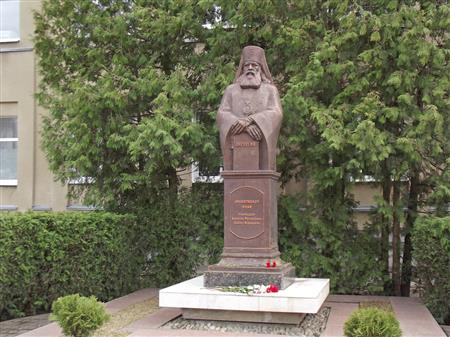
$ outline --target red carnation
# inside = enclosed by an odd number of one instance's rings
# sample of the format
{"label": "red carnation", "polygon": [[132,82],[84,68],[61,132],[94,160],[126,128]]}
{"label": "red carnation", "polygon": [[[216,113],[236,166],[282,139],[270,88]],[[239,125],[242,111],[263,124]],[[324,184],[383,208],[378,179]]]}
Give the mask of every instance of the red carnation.
{"label": "red carnation", "polygon": [[278,288],[276,285],[270,284],[267,290],[267,293],[274,293],[278,292],[279,289]]}
{"label": "red carnation", "polygon": [[276,261],[273,261],[272,263],[272,267],[276,267],[277,266]]}
{"label": "red carnation", "polygon": [[270,268],[271,265],[269,260],[267,260],[266,265],[267,268]]}

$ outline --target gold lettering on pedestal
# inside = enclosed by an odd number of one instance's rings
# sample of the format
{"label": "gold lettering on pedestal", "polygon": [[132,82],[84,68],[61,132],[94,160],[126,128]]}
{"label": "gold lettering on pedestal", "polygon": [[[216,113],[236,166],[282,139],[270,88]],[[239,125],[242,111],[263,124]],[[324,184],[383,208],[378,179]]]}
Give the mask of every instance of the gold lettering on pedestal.
{"label": "gold lettering on pedestal", "polygon": [[256,142],[235,142],[234,145],[236,147],[255,147],[259,144]]}
{"label": "gold lettering on pedestal", "polygon": [[[248,213],[238,212],[237,217],[233,216],[231,219],[234,225],[261,225],[263,219],[260,217],[256,217],[256,213]],[[239,204],[242,210],[245,211],[252,209],[254,204],[259,204],[261,200],[257,199],[255,200],[235,200],[234,202],[235,204]]]}
{"label": "gold lettering on pedestal", "polygon": [[230,204],[228,221],[230,226],[229,231],[235,236],[240,239],[249,240],[256,238],[264,232],[264,193],[260,190],[252,186],[241,186],[230,192]]}
{"label": "gold lettering on pedestal", "polygon": [[234,203],[243,204],[256,204],[260,203],[260,200],[258,199],[254,200],[250,199],[246,200],[235,200]]}

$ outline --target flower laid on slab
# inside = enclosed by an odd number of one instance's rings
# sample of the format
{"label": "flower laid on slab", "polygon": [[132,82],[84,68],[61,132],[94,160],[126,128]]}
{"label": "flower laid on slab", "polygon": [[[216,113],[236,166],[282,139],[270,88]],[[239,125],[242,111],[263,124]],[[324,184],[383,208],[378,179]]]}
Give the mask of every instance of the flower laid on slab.
{"label": "flower laid on slab", "polygon": [[267,260],[266,264],[266,268],[275,268],[277,265],[276,261],[272,261],[272,262],[269,260]]}
{"label": "flower laid on slab", "polygon": [[270,284],[266,290],[267,293],[274,293],[278,292],[279,289],[278,288],[276,285]]}
{"label": "flower laid on slab", "polygon": [[256,285],[244,286],[236,286],[222,287],[216,288],[217,290],[225,292],[229,292],[242,293],[249,295],[257,294],[274,293],[275,293],[279,291],[279,289],[276,285],[272,284],[266,285],[260,285],[254,284]]}

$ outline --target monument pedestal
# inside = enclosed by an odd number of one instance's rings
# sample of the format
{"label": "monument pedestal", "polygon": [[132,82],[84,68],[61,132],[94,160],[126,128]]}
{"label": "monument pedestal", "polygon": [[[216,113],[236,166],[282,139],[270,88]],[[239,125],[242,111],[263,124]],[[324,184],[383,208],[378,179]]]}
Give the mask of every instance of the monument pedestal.
{"label": "monument pedestal", "polygon": [[273,312],[251,311],[242,311],[220,310],[196,309],[183,309],[182,314],[184,319],[213,320],[217,321],[246,322],[269,323],[286,324],[299,325],[307,314],[301,313],[283,313]]}
{"label": "monument pedestal", "polygon": [[286,264],[279,268],[273,268],[273,270],[260,268],[251,268],[214,265],[209,267],[208,271],[205,273],[204,286],[210,288],[214,287],[237,286],[245,286],[259,284],[267,285],[271,284],[275,285],[280,289],[285,289],[293,283],[295,278],[295,268],[290,264]]}
{"label": "monument pedestal", "polygon": [[[234,170],[232,171],[223,171],[222,176],[224,180],[224,248],[221,261],[217,264],[209,266],[205,274],[204,287],[237,286],[245,286],[257,284],[273,284],[281,289],[285,289],[292,283],[295,276],[295,269],[291,264],[282,262],[278,248],[277,210],[276,195],[278,184],[279,173],[271,170]],[[267,268],[267,262],[271,264]]]}
{"label": "monument pedestal", "polygon": [[329,279],[313,279],[295,278],[291,286],[276,293],[253,294],[249,295],[241,293],[225,292],[215,289],[205,288],[203,275],[163,289],[159,291],[159,307],[182,308],[184,318],[196,319],[245,321],[275,323],[296,324],[300,322],[305,313],[318,313],[329,293]]}

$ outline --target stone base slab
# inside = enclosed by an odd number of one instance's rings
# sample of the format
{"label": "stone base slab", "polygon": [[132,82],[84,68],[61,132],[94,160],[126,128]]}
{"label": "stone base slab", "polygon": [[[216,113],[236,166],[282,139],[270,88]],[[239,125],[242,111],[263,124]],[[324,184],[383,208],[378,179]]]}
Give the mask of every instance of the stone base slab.
{"label": "stone base slab", "polygon": [[295,279],[295,268],[289,263],[288,263],[279,268],[259,268],[229,267],[217,265],[210,266],[204,275],[204,286],[208,288],[232,286],[247,286],[257,284],[262,284],[267,285],[272,284],[276,285],[279,289],[285,289],[293,283]]}
{"label": "stone base slab", "polygon": [[239,311],[293,313],[317,313],[325,300],[329,293],[329,279],[312,279],[296,278],[290,287],[276,293],[258,294],[249,295],[240,293],[223,292],[217,289],[205,288],[203,285],[203,275],[195,278],[179,283],[159,291],[159,303],[160,307],[167,307],[189,309],[199,309]]}
{"label": "stone base slab", "polygon": [[208,320],[239,322],[248,322],[267,323],[288,324],[299,325],[303,320],[306,314],[292,313],[268,312],[233,311],[227,310],[216,310],[194,309],[183,309],[182,312],[183,318],[187,319]]}

